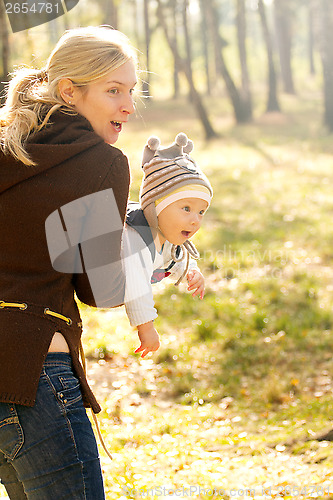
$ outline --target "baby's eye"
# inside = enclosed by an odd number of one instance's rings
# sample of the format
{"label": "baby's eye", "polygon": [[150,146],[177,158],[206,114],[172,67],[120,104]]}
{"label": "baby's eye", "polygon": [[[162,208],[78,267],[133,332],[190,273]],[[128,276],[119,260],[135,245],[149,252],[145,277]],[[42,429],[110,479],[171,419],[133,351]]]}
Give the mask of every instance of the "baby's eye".
{"label": "baby's eye", "polygon": [[183,206],[183,210],[188,211],[186,212],[190,212],[190,207],[189,206],[185,206],[184,208]]}
{"label": "baby's eye", "polygon": [[206,210],[202,210],[198,213],[203,216],[205,214]]}

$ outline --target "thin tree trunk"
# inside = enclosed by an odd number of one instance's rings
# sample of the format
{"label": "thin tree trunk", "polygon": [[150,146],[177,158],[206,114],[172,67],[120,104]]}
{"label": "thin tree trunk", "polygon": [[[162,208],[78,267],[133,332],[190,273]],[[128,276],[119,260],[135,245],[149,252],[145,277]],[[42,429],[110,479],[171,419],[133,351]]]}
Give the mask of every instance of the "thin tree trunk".
{"label": "thin tree trunk", "polygon": [[1,0],[0,5],[0,31],[1,35],[2,55],[2,75],[1,80],[8,81],[9,63],[10,53],[9,34],[4,4]]}
{"label": "thin tree trunk", "polygon": [[50,45],[53,46],[55,46],[60,37],[60,36],[62,33],[60,35],[59,22],[59,18],[55,18],[49,22],[49,31],[48,29]]}
{"label": "thin tree trunk", "polygon": [[269,112],[280,111],[280,107],[278,102],[277,91],[277,80],[274,62],[273,53],[273,49],[272,42],[268,26],[265,7],[263,1],[264,0],[258,0],[258,8],[262,25],[264,39],[266,47],[268,63],[268,97],[266,111]]}
{"label": "thin tree trunk", "polygon": [[209,15],[210,29],[212,36],[214,45],[216,65],[217,70],[224,80],[227,90],[230,99],[233,107],[235,118],[237,123],[244,123],[249,121],[253,118],[249,112],[249,107],[247,102],[243,98],[237,88],[226,65],[223,54],[223,48],[224,44],[219,32],[219,19],[218,12],[216,7],[215,0],[206,0],[205,3],[207,11]]}
{"label": "thin tree trunk", "polygon": [[114,29],[118,29],[119,20],[118,18],[119,11],[118,13],[119,0],[102,0],[102,4],[104,23],[109,25],[113,27]]}
{"label": "thin tree trunk", "polygon": [[295,94],[294,84],[291,63],[292,45],[291,22],[290,4],[285,0],[275,0],[274,5],[274,11],[275,23],[280,60],[282,83],[283,81],[284,91],[289,94]]}
{"label": "thin tree trunk", "polygon": [[250,88],[250,81],[247,62],[246,43],[246,17],[245,0],[237,0],[237,13],[236,17],[238,46],[240,62],[241,70],[241,76],[242,82],[241,89],[244,106],[249,106],[247,111],[250,118],[252,118],[252,102]]}
{"label": "thin tree trunk", "polygon": [[[171,0],[172,18],[173,31],[172,35],[173,43],[176,48],[176,53],[178,53],[178,46],[177,23],[177,15],[176,8],[177,0]],[[181,71],[179,67],[179,61],[175,58],[175,54],[173,52],[174,62],[173,80],[174,86],[174,99],[178,98],[180,90],[179,75]]]}
{"label": "thin tree trunk", "polygon": [[4,85],[8,80],[10,53],[9,33],[8,31],[6,15],[4,4],[1,0],[0,3],[0,31],[1,37],[2,55],[1,62],[2,67],[0,73],[0,104],[3,104],[4,97],[3,95]]}
{"label": "thin tree trunk", "polygon": [[200,0],[199,3],[201,15],[201,21],[202,41],[202,45],[204,61],[205,71],[206,83],[207,95],[210,96],[211,94],[211,80],[210,75],[209,52],[209,46],[208,31],[207,14],[205,6],[205,0]]}
{"label": "thin tree trunk", "polygon": [[[188,26],[187,9],[188,11],[188,0],[182,0],[182,21],[185,43],[185,51],[186,55],[185,60],[186,68],[186,72],[189,76],[189,81],[192,82],[194,81],[193,77],[192,64],[192,50],[191,43]],[[192,94],[193,89],[193,85],[190,84],[190,93],[189,97],[190,101],[194,99],[194,97]]]}
{"label": "thin tree trunk", "polygon": [[157,0],[158,6],[157,13],[159,22],[164,32],[168,44],[174,56],[174,58],[177,63],[177,67],[180,67],[186,76],[189,86],[193,104],[196,110],[205,132],[206,139],[210,139],[218,136],[211,124],[204,106],[200,95],[196,89],[191,72],[186,61],[179,55],[178,48],[175,44],[174,41],[170,36],[169,30],[167,25],[163,7],[161,0]]}
{"label": "thin tree trunk", "polygon": [[144,0],[143,6],[144,12],[143,11],[144,17],[145,41],[145,45],[146,67],[146,78],[143,82],[142,89],[144,95],[149,99],[150,91],[150,43],[151,33],[149,21],[149,0]]}
{"label": "thin tree trunk", "polygon": [[330,0],[320,0],[321,31],[320,49],[323,69],[324,83],[324,105],[325,109],[324,114],[324,123],[332,133],[333,131],[333,91],[332,93],[333,84],[333,14]]}
{"label": "thin tree trunk", "polygon": [[309,66],[310,74],[313,75],[315,74],[314,53],[314,8],[313,1],[309,0],[308,7],[308,48]]}
{"label": "thin tree trunk", "polygon": [[140,39],[138,23],[139,18],[137,0],[132,0],[131,3],[132,23],[132,29],[134,34],[133,38],[133,42],[137,48],[140,46]]}

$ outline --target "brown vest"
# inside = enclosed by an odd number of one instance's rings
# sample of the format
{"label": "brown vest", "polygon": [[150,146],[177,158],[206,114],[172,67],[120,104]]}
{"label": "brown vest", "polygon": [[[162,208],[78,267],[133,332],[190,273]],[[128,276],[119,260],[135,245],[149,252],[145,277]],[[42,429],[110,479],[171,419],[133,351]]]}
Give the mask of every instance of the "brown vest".
{"label": "brown vest", "polygon": [[[98,413],[100,408],[88,385],[79,358],[79,349],[82,330],[81,320],[74,294],[86,304],[97,306],[88,271],[84,266],[81,270],[61,267],[54,269],[46,236],[45,223],[51,214],[62,214],[62,207],[82,198],[107,190],[113,191],[118,211],[118,219],[124,222],[129,188],[129,169],[127,159],[120,150],[105,143],[93,130],[89,122],[79,115],[71,116],[56,111],[51,117],[51,123],[30,139],[27,149],[37,165],[32,167],[16,161],[9,155],[0,154],[0,401],[33,406],[43,363],[54,333],[59,330],[66,339],[69,346],[75,371],[80,381],[85,403]],[[94,241],[94,252],[103,266],[109,250],[113,261],[120,260],[121,231],[116,231],[111,235]],[[112,307],[123,302],[124,278],[120,265],[105,288],[105,307]],[[89,205],[84,202],[80,208],[87,213],[80,219],[83,225],[94,220]],[[70,235],[71,214],[69,213],[63,227],[63,236]],[[79,248],[75,241],[67,244]],[[59,244],[57,233],[53,240]],[[72,215],[77,223],[77,212]],[[75,229],[84,231],[84,227]]]}

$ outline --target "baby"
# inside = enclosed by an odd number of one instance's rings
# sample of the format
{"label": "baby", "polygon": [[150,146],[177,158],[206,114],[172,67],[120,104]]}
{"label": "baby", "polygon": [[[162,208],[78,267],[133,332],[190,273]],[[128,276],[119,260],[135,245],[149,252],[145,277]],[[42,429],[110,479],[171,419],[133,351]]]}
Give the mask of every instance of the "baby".
{"label": "baby", "polygon": [[199,230],[204,215],[210,204],[213,194],[212,188],[208,180],[189,155],[193,148],[193,143],[182,133],[177,135],[174,145],[161,149],[159,139],[153,136],[149,139],[144,149],[143,160],[144,177],[141,185],[140,196],[140,204],[130,202],[123,238],[123,253],[126,278],[125,307],[131,326],[136,326],[141,344],[134,352],[142,352],[141,357],[160,348],[159,336],[154,326],[154,320],[157,316],[153,298],[152,285],[167,276],[175,277],[178,285],[185,276],[188,282],[188,290],[192,292],[193,297],[198,296],[202,299],[204,295],[205,281],[196,263],[199,255],[194,245],[188,240]]}

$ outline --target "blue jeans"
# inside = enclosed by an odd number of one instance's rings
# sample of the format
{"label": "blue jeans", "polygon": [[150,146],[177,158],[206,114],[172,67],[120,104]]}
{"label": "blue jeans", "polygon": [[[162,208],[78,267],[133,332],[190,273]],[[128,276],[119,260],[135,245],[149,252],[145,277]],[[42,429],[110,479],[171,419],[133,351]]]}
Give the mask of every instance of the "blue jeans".
{"label": "blue jeans", "polygon": [[104,490],[96,440],[84,407],[78,381],[72,371],[70,355],[65,353],[49,353],[44,364],[39,384],[35,406],[30,407],[14,404],[0,403],[0,478],[11,500],[105,500]]}

